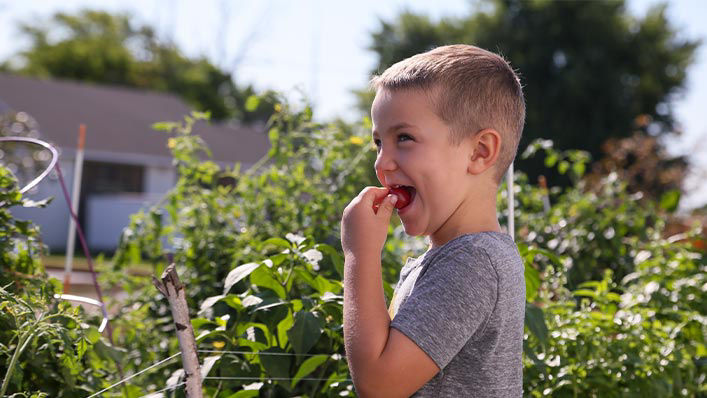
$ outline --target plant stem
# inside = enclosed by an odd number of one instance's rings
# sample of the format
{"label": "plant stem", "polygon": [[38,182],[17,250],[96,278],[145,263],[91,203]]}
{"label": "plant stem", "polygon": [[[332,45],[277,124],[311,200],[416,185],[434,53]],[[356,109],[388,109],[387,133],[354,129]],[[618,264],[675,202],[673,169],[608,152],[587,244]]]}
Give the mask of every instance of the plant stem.
{"label": "plant stem", "polygon": [[[33,328],[21,336],[11,359],[1,388],[0,389],[0,397],[4,397],[12,375],[14,368],[19,357],[33,338],[37,328]],[[25,334],[29,333],[29,335]]]}
{"label": "plant stem", "polygon": [[213,398],[217,398],[219,393],[221,390],[223,381],[219,381],[219,383],[215,392],[213,396],[212,396]]}
{"label": "plant stem", "polygon": [[[285,289],[287,289],[287,285],[291,276],[292,272],[293,272],[294,264],[291,264],[287,275],[285,280],[283,284],[283,287],[285,287]],[[286,290],[286,296],[289,300],[289,292]]]}
{"label": "plant stem", "polygon": [[[325,372],[326,370],[329,366],[329,360],[327,360],[320,370],[318,375],[317,378],[320,379],[326,374]],[[315,397],[318,389],[321,382],[321,380],[317,380],[315,383],[310,396]]]}

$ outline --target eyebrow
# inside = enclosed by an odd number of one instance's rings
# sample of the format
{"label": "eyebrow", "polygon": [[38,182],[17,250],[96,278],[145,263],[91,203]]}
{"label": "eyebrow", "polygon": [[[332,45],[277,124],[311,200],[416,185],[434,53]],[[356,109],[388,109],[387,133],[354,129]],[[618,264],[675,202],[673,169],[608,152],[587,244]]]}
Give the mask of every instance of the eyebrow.
{"label": "eyebrow", "polygon": [[[416,126],[403,122],[402,122],[390,127],[387,132],[389,133],[400,129],[407,128],[413,128]],[[372,135],[374,135],[379,134],[378,131],[373,130]]]}

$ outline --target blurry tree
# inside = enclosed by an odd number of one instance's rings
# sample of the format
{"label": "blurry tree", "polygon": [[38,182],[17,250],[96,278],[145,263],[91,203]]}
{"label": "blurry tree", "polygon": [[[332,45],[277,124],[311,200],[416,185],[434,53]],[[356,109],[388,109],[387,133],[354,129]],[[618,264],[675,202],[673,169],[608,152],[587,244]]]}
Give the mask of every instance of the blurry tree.
{"label": "blurry tree", "polygon": [[[667,21],[665,5],[654,6],[643,18],[634,17],[627,12],[624,0],[605,1],[481,0],[469,15],[457,18],[445,18],[436,23],[425,16],[404,12],[393,21],[381,21],[378,30],[373,33],[371,48],[378,56],[378,62],[373,73],[380,73],[395,62],[439,45],[458,43],[472,44],[503,54],[519,72],[526,95],[527,115],[521,149],[536,138],[549,138],[560,148],[586,149],[596,160],[602,156],[602,144],[609,138],[632,137],[639,115],[650,122],[645,128],[649,135],[656,137],[679,132],[672,108],[672,100],[684,86],[687,67],[692,63],[699,41],[681,38],[677,29]],[[519,160],[521,166],[532,178],[545,169],[537,160]],[[369,111],[373,94],[362,90],[359,94],[359,103],[362,110]]]}
{"label": "blurry tree", "polygon": [[683,157],[671,158],[660,145],[656,137],[636,132],[633,136],[624,138],[610,138],[604,142],[603,149],[606,156],[594,163],[592,172],[587,176],[591,186],[596,187],[600,178],[612,172],[616,172],[621,180],[627,182],[627,189],[632,192],[640,191],[646,196],[653,200],[672,201],[676,207],[679,200],[682,182],[685,178],[687,173],[687,162]]}
{"label": "blurry tree", "polygon": [[20,30],[29,40],[30,46],[17,54],[18,59],[13,62],[6,62],[1,69],[30,76],[63,78],[98,83],[120,85],[173,93],[181,97],[199,110],[210,110],[214,119],[226,119],[235,118],[242,121],[266,120],[272,113],[275,95],[267,92],[255,110],[246,106],[247,99],[256,93],[251,86],[242,88],[236,86],[229,73],[217,67],[204,58],[191,59],[183,55],[173,44],[160,40],[151,27],[135,25],[128,14],[112,14],[102,11],[84,10],[74,15],[57,12],[47,23],[20,23]]}

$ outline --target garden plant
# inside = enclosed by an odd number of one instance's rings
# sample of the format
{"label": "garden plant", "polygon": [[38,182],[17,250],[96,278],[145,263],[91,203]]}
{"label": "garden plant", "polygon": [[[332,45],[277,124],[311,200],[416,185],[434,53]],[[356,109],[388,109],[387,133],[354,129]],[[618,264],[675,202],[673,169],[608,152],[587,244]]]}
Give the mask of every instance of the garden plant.
{"label": "garden plant", "polygon": [[[181,121],[155,124],[172,152],[178,176],[175,186],[157,203],[134,216],[124,231],[115,256],[99,266],[102,285],[124,289],[129,298],[109,301],[114,342],[96,332],[97,319],[52,298],[61,287],[44,273],[39,257],[43,249],[36,228],[9,215],[9,207],[30,204],[17,193],[16,181],[7,169],[0,166],[0,276],[2,300],[0,307],[0,375],[6,395],[68,397],[87,396],[118,381],[118,364],[126,377],[179,351],[167,303],[147,277],[125,273],[132,264],[147,263],[156,277],[173,261],[185,286],[203,369],[205,397],[355,396],[345,360],[342,330],[342,260],[339,231],[340,214],[350,199],[366,185],[375,185],[369,120],[351,124],[340,121],[324,124],[315,122],[307,105],[296,107],[281,100],[267,126],[271,147],[266,157],[248,169],[223,168],[209,159],[208,149],[197,133],[207,114],[194,113]],[[524,362],[524,395],[569,397],[680,396],[697,397],[706,394],[706,252],[694,245],[700,226],[680,236],[664,236],[665,221],[677,207],[675,194],[656,203],[632,191],[612,172],[593,184],[583,177],[591,159],[585,152],[556,150],[548,140],[533,142],[520,156],[542,156],[546,165],[574,181],[569,187],[546,189],[529,181],[525,173],[515,172],[516,240],[525,265],[527,299]],[[183,396],[183,376],[178,358],[108,391],[104,396],[138,397],[168,387],[167,396]],[[423,240],[405,236],[398,222],[392,221],[383,254],[384,286],[389,299],[405,257],[421,255],[427,246]],[[507,224],[505,185],[498,191],[499,219]],[[259,99],[253,96],[248,102],[255,110]]]}

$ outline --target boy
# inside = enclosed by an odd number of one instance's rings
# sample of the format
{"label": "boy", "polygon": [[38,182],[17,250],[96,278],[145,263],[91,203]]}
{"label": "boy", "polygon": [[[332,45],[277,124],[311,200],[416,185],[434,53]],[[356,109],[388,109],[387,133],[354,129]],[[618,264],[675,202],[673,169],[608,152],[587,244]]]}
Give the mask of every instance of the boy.
{"label": "boy", "polygon": [[[520,81],[506,61],[496,54],[466,44],[440,47],[399,62],[371,81],[376,94],[372,107],[373,139],[378,151],[374,169],[383,188],[367,187],[344,210],[341,229],[345,261],[344,284],[344,332],[348,363],[359,396],[404,397],[411,395],[429,397],[520,397],[522,393],[522,351],[525,293],[522,261],[510,236],[502,233],[496,214],[496,196],[499,183],[515,156],[525,117],[525,106]],[[419,258],[410,260],[403,268],[388,312],[381,280],[381,253],[394,207],[408,235],[429,237],[430,249]]]}

